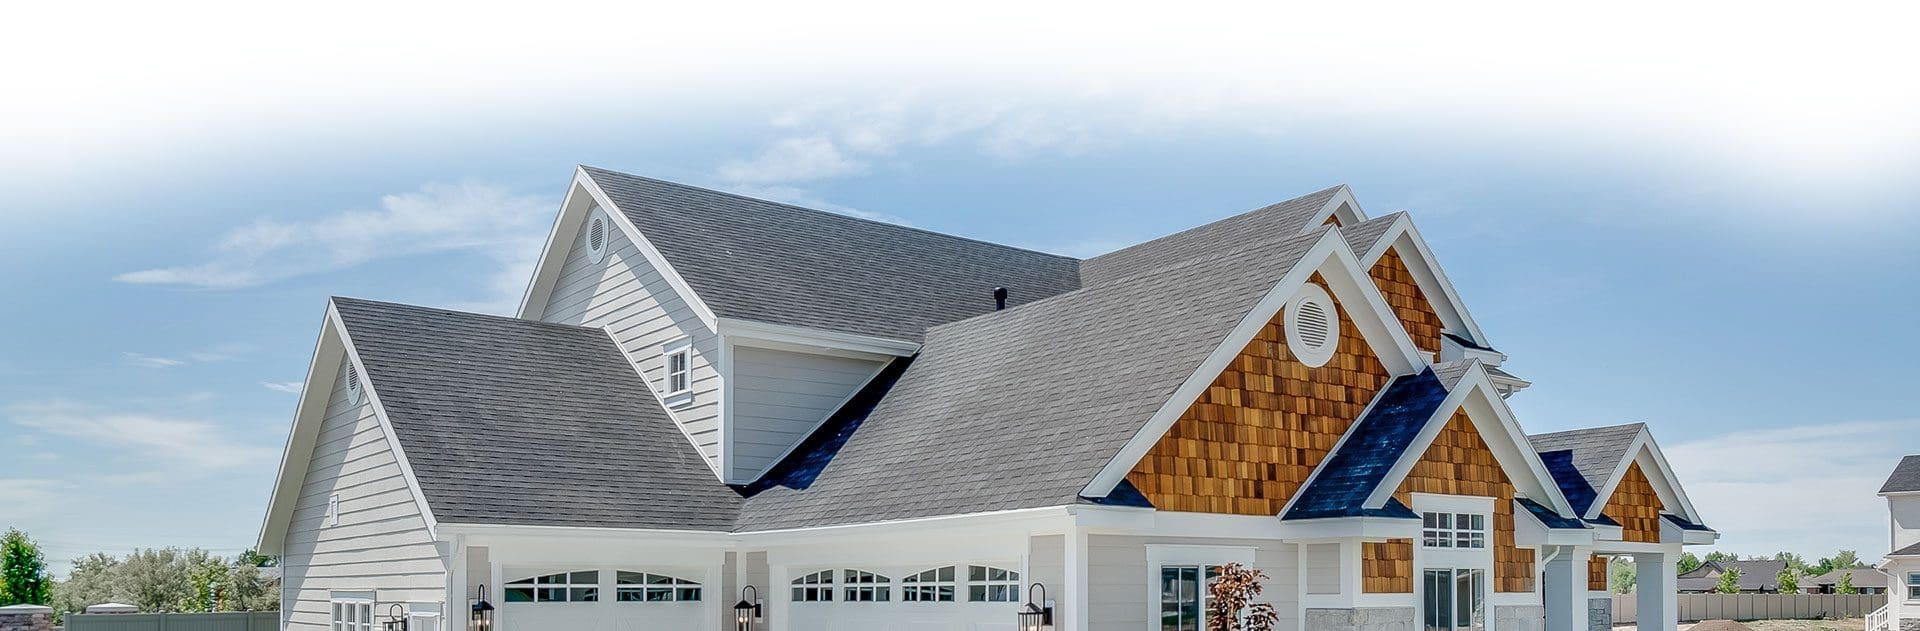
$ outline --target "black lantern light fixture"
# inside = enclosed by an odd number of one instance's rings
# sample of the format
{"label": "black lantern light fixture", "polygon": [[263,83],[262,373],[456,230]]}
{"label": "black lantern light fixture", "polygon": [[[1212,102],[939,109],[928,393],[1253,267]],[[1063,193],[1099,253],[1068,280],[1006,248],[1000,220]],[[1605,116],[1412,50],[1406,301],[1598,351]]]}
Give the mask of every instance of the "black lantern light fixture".
{"label": "black lantern light fixture", "polygon": [[[1029,601],[1018,614],[1018,623],[1016,628],[1020,631],[1046,631],[1052,629],[1053,623],[1053,608],[1047,600],[1044,586],[1036,582],[1029,587]],[[1040,597],[1037,601],[1032,598],[1035,589],[1039,589]]]}
{"label": "black lantern light fixture", "polygon": [[735,614],[737,631],[752,631],[754,623],[762,618],[762,607],[757,594],[757,589],[752,585],[745,585],[742,590],[742,598],[733,608]]}
{"label": "black lantern light fixture", "polygon": [[475,600],[471,607],[470,631],[491,631],[493,614],[495,607],[486,600],[487,589],[486,585],[482,584],[477,588]]}
{"label": "black lantern light fixture", "polygon": [[398,602],[391,605],[387,614],[387,619],[383,624],[384,631],[406,631],[408,627],[404,609]]}

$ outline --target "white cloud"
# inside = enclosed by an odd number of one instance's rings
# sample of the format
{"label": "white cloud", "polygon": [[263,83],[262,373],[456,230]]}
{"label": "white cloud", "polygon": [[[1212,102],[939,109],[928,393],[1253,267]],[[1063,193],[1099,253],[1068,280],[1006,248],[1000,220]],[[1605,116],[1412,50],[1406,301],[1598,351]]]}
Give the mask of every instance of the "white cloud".
{"label": "white cloud", "polygon": [[64,403],[40,403],[11,406],[6,412],[16,426],[58,438],[80,441],[91,447],[124,450],[142,459],[196,470],[223,469],[269,462],[278,455],[277,449],[238,440],[236,433],[211,422],[163,418],[136,413],[109,412],[88,406]]}
{"label": "white cloud", "polygon": [[133,365],[146,368],[171,368],[186,365],[185,361],[172,358],[148,355],[139,353],[128,352],[123,354],[126,361]]}
{"label": "white cloud", "polygon": [[383,196],[377,210],[347,210],[310,221],[260,220],[231,230],[219,239],[206,262],[141,270],[118,275],[115,279],[126,283],[172,285],[202,288],[237,288],[254,286],[302,275],[343,269],[378,259],[452,250],[508,251],[515,257],[537,255],[539,237],[543,236],[556,203],[542,196],[517,195],[497,186],[476,182],[454,184],[430,183],[415,192]]}
{"label": "white cloud", "polygon": [[269,390],[276,392],[295,394],[301,393],[304,383],[300,381],[290,381],[288,382],[263,382],[262,386]]}
{"label": "white cloud", "polygon": [[10,517],[29,518],[47,514],[62,501],[71,485],[64,481],[43,479],[0,479],[0,506],[6,506]]}
{"label": "white cloud", "polygon": [[841,151],[833,139],[823,133],[809,136],[783,138],[772,143],[751,160],[734,160],[722,165],[717,174],[727,181],[741,183],[799,182],[824,179],[859,173],[867,169],[865,164],[851,158]]}
{"label": "white cloud", "polygon": [[1875,493],[1911,443],[1889,438],[1920,435],[1920,419],[1910,420],[1829,423],[1740,432],[1663,446],[1675,472],[1704,520],[1723,534],[1718,548],[1745,554],[1768,554],[1782,550],[1798,552],[1810,558],[1829,556],[1837,549],[1853,549],[1869,560],[1887,552],[1885,503]]}

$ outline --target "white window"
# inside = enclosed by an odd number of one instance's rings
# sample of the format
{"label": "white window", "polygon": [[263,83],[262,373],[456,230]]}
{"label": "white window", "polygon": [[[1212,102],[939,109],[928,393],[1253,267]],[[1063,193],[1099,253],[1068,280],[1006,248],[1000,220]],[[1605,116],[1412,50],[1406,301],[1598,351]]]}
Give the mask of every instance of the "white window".
{"label": "white window", "polygon": [[879,574],[858,570],[848,569],[843,571],[844,587],[844,602],[885,602],[890,600],[890,578]]}
{"label": "white window", "polygon": [[323,522],[324,526],[333,526],[338,525],[340,518],[340,496],[337,494],[333,494],[328,497],[326,511]]}
{"label": "white window", "polygon": [[808,574],[794,580],[792,590],[792,602],[820,602],[833,600],[834,578],[835,570],[825,570]]}
{"label": "white window", "polygon": [[1423,572],[1422,606],[1425,631],[1485,631],[1485,590],[1484,571],[1477,569],[1428,569]]}
{"label": "white window", "polygon": [[956,598],[956,566],[948,566],[928,570],[901,578],[902,600],[908,602],[953,602]]}
{"label": "white window", "polygon": [[335,598],[330,601],[330,631],[371,631],[374,627],[372,610],[374,605],[370,598]]}
{"label": "white window", "polygon": [[702,591],[700,583],[675,577],[657,574],[625,571],[617,571],[616,599],[620,602],[676,602],[701,600]]}
{"label": "white window", "polygon": [[526,578],[506,583],[505,601],[509,603],[582,602],[598,602],[600,572],[596,570],[565,572]]}
{"label": "white window", "polygon": [[1907,598],[1910,600],[1920,600],[1920,572],[1911,572],[1906,575],[1907,585]]}
{"label": "white window", "polygon": [[1219,573],[1220,565],[1162,565],[1160,569],[1161,598],[1159,610],[1160,631],[1200,631],[1208,626],[1204,623],[1208,586]]}
{"label": "white window", "polygon": [[689,342],[682,342],[665,347],[663,353],[665,372],[665,395],[670,396],[686,394],[691,391],[691,350]]}
{"label": "white window", "polygon": [[971,565],[968,572],[968,601],[973,602],[1019,602],[1021,589],[1019,572],[996,567]]}
{"label": "white window", "polygon": [[1425,512],[1422,517],[1422,545],[1431,548],[1462,548],[1481,549],[1486,547],[1486,515],[1471,513]]}

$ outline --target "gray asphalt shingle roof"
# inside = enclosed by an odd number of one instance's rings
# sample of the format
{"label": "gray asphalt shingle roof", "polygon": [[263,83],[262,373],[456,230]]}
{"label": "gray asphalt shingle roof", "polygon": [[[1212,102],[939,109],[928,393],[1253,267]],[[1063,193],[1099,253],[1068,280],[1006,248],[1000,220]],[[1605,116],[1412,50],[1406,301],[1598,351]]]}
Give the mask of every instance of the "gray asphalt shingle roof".
{"label": "gray asphalt shingle roof", "polygon": [[1081,502],[1080,491],[1250,311],[1322,236],[1325,229],[1303,236],[1251,242],[1156,271],[1071,292],[1050,299],[931,329],[918,357],[827,459],[800,452],[789,459],[825,462],[802,480],[761,490],[743,507],[742,530],[765,530],[1062,505]]}
{"label": "gray asphalt shingle roof", "polygon": [[[1594,494],[1604,487],[1609,478],[1625,456],[1633,440],[1644,428],[1644,423],[1631,423],[1621,425],[1573,430],[1528,436],[1535,450],[1540,453],[1561,489],[1576,511],[1585,514],[1596,499]],[[1558,452],[1569,452],[1563,457],[1548,457]]]}
{"label": "gray asphalt shingle roof", "polygon": [[1888,493],[1920,491],[1920,455],[1908,455],[1901,460],[1882,487],[1878,493]]}
{"label": "gray asphalt shingle roof", "polygon": [[1407,213],[1403,211],[1398,211],[1350,225],[1342,228],[1342,234],[1346,239],[1351,249],[1356,256],[1363,255],[1375,246],[1392,224]]}
{"label": "gray asphalt shingle roof", "polygon": [[442,522],[715,530],[731,530],[742,499],[718,480],[604,330],[337,297],[332,301],[436,519]]}
{"label": "gray asphalt shingle roof", "polygon": [[1007,287],[1010,305],[1019,305],[1079,288],[1079,263],[1076,259],[783,204],[591,167],[582,168],[718,316],[913,341],[920,340],[928,327],[994,311],[993,289]]}
{"label": "gray asphalt shingle roof", "polygon": [[1712,591],[1717,587],[1720,580],[1715,572],[1723,572],[1733,569],[1739,570],[1737,584],[1742,591],[1772,591],[1778,588],[1777,574],[1788,566],[1785,561],[1768,560],[1712,561],[1676,579],[1677,591],[1688,592]]}
{"label": "gray asphalt shingle roof", "polygon": [[1920,541],[1916,543],[1894,551],[1889,554],[1891,556],[1920,556]]}
{"label": "gray asphalt shingle roof", "polygon": [[1312,219],[1344,186],[1337,186],[1267,206],[1085,260],[1080,267],[1081,282],[1088,287],[1130,277],[1172,264],[1268,241],[1276,237],[1287,237],[1303,233]]}

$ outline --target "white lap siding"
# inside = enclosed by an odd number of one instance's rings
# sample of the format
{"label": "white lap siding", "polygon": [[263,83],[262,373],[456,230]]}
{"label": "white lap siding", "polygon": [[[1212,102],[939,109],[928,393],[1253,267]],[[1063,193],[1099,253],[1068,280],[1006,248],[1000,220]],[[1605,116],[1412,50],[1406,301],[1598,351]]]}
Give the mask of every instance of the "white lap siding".
{"label": "white lap siding", "polygon": [[[290,599],[289,629],[326,629],[329,621],[329,593],[336,591],[374,591],[383,611],[386,603],[437,602],[445,599],[446,562],[428,533],[427,526],[391,447],[368,403],[349,399],[343,361],[291,519],[283,558],[285,598]],[[339,496],[338,523],[326,525],[329,497]]]}
{"label": "white lap siding", "polygon": [[728,396],[732,402],[733,432],[733,480],[753,480],[766,467],[806,436],[829,414],[871,378],[884,364],[875,361],[735,345],[730,350],[734,384]]}
{"label": "white lap siding", "polygon": [[637,245],[618,229],[610,232],[607,252],[601,263],[594,263],[588,256],[584,229],[574,240],[540,318],[544,321],[607,328],[657,392],[666,392],[666,368],[662,352],[666,344],[682,340],[691,340],[691,399],[671,408],[674,416],[712,467],[718,468],[720,456],[720,378],[718,372],[719,338],[702,323],[685,300],[672,289],[660,272],[647,261]]}
{"label": "white lap siding", "polygon": [[1090,535],[1088,543],[1088,594],[1090,631],[1135,631],[1148,628],[1149,602],[1157,602],[1159,576],[1149,576],[1147,549],[1148,544],[1255,548],[1254,566],[1266,573],[1263,594],[1255,601],[1271,603],[1280,615],[1277,629],[1297,631],[1298,581],[1297,546],[1269,540],[1208,539]]}

